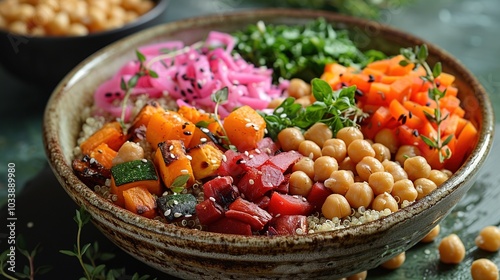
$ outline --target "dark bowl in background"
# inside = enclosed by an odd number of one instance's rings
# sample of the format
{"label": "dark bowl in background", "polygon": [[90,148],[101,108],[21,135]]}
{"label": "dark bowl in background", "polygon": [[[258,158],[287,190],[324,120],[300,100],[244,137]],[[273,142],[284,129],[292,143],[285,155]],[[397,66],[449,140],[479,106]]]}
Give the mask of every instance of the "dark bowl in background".
{"label": "dark bowl in background", "polygon": [[87,57],[110,43],[134,33],[138,31],[157,24],[161,22],[161,16],[166,10],[169,0],[155,0],[156,4],[151,10],[133,21],[119,28],[94,33],[84,36],[29,36],[16,34],[0,28],[0,64],[9,72],[23,81],[37,85],[45,88],[52,89],[62,80],[67,73]]}

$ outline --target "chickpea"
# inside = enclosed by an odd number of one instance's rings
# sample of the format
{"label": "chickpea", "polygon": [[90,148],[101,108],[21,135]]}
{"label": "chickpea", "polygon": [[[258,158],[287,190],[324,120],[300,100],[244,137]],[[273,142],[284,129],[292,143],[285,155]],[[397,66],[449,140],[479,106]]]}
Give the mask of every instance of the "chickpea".
{"label": "chickpea", "polygon": [[440,231],[440,225],[438,224],[429,231],[430,232],[419,241],[423,243],[428,243],[434,241],[437,236],[439,235]]}
{"label": "chickpea", "polygon": [[321,156],[314,161],[314,180],[316,181],[320,181],[322,182],[329,178],[332,173],[333,172],[337,170],[338,170],[338,164],[335,158],[328,156]]}
{"label": "chickpea", "polygon": [[382,194],[386,192],[391,194],[394,183],[394,179],[393,176],[389,173],[384,171],[380,171],[371,174],[368,179],[368,182],[370,186],[373,190],[375,195]]}
{"label": "chickpea", "polygon": [[323,147],[324,143],[329,139],[332,139],[333,133],[329,127],[326,124],[322,123],[317,123],[313,125],[306,131],[305,130],[304,136],[306,140],[310,140],[316,143],[318,146]]}
{"label": "chickpea", "polygon": [[313,102],[310,96],[304,96],[297,99],[296,99],[294,103],[301,105],[304,108],[311,105]]}
{"label": "chickpea", "polygon": [[89,31],[85,25],[78,23],[75,23],[71,24],[67,32],[68,35],[81,36],[86,35],[90,32]]}
{"label": "chickpea", "polygon": [[305,140],[300,143],[298,148],[298,152],[307,157],[309,157],[314,160],[315,160],[321,156],[322,156],[321,152],[321,148],[315,143],[309,140]]}
{"label": "chickpea", "polygon": [[50,20],[55,16],[55,12],[54,11],[49,5],[44,4],[40,4],[38,5],[37,5],[33,19],[34,24],[41,26],[44,26],[49,23]]}
{"label": "chickpea", "polygon": [[403,252],[401,253],[389,260],[381,264],[381,267],[392,270],[396,269],[400,267],[404,264],[406,258],[405,253],[406,252]]}
{"label": "chickpea", "polygon": [[464,245],[459,237],[455,234],[450,234],[442,239],[438,247],[440,257],[440,261],[447,264],[458,264],[464,259],[465,255],[465,249]]}
{"label": "chickpea", "polygon": [[296,195],[307,196],[311,190],[313,183],[313,182],[305,172],[301,171],[295,171],[290,175],[289,182],[289,193],[293,195]]}
{"label": "chickpea", "polygon": [[70,20],[68,14],[64,12],[56,13],[52,20],[48,22],[46,28],[47,26],[48,33],[52,35],[64,35],[67,29],[69,28],[70,24]]}
{"label": "chickpea", "polygon": [[336,217],[340,219],[349,216],[352,212],[350,204],[344,196],[339,194],[330,194],[326,199],[322,206],[322,214],[328,219],[332,219]]}
{"label": "chickpea", "polygon": [[344,141],[340,139],[336,138],[326,140],[323,144],[322,151],[322,155],[325,155],[333,157],[338,161],[336,162],[342,162],[345,158],[347,154],[347,148]]}
{"label": "chickpea", "polygon": [[500,248],[500,228],[499,228],[495,226],[485,226],[479,233],[479,234],[475,239],[475,243],[477,247],[483,250],[490,252],[495,252],[499,250]]}
{"label": "chickpea", "polygon": [[297,99],[302,97],[311,95],[311,89],[310,85],[303,80],[297,78],[293,78],[292,80],[291,78],[288,88],[288,95]]}
{"label": "chickpea", "polygon": [[354,183],[354,179],[353,175],[351,171],[343,170],[336,170],[338,171],[333,171],[328,179],[326,179],[324,183],[325,187],[329,188],[332,192],[338,194],[345,195],[350,186]]}
{"label": "chickpea", "polygon": [[314,173],[314,162],[311,158],[307,157],[303,157],[297,162],[296,162],[292,168],[292,172],[295,171],[302,171],[307,174],[309,178],[313,179],[315,174]]}
{"label": "chickpea", "polygon": [[485,258],[481,258],[472,262],[470,269],[472,279],[475,280],[498,280],[499,278],[499,273],[498,268],[496,264],[490,260]]}
{"label": "chickpea", "polygon": [[362,206],[366,208],[371,204],[374,198],[373,192],[369,185],[365,182],[355,182],[350,186],[345,195],[345,197],[351,206],[356,209]]}
{"label": "chickpea", "polygon": [[7,28],[7,21],[0,13],[0,28],[5,29]]}
{"label": "chickpea", "polygon": [[281,147],[284,151],[297,150],[298,150],[299,146],[305,139],[300,129],[293,127],[288,127],[279,132],[277,138]]}
{"label": "chickpea", "polygon": [[398,149],[395,156],[395,160],[398,162],[403,166],[406,159],[417,156],[420,156],[420,152],[416,146],[408,145],[403,145],[398,148]]}
{"label": "chickpea", "polygon": [[29,21],[35,14],[35,7],[29,4],[21,3],[17,8],[17,20],[27,23],[25,22]]}
{"label": "chickpea", "polygon": [[368,141],[361,139],[357,139],[353,141],[347,147],[347,153],[350,158],[355,162],[359,162],[365,157],[373,157],[375,156],[375,152],[374,150]]}
{"label": "chickpea", "polygon": [[139,160],[144,158],[144,151],[142,147],[138,144],[133,142],[127,141],[122,145],[118,151],[117,155],[115,157],[112,161],[113,166],[114,165],[135,160]]}
{"label": "chickpea", "polygon": [[395,154],[397,152],[399,145],[399,141],[398,139],[392,130],[388,128],[383,128],[375,135],[374,139],[375,143],[379,143],[384,145],[385,146],[390,150],[391,154]]}
{"label": "chickpea", "polygon": [[363,280],[367,279],[367,275],[368,275],[367,271],[364,271],[351,275],[350,276],[345,279],[347,280]]}
{"label": "chickpea", "polygon": [[351,142],[357,139],[361,139],[360,140],[364,139],[364,137],[362,133],[358,128],[352,127],[344,127],[337,132],[336,137],[336,138],[340,139],[344,141],[348,148],[351,143]]}
{"label": "chickpea", "polygon": [[450,172],[452,171],[445,169],[440,170],[447,175],[449,179],[453,174],[453,172]]}
{"label": "chickpea", "polygon": [[432,170],[431,170],[429,175],[428,178],[429,179],[435,183],[438,187],[445,182],[449,178],[447,174],[439,170],[434,169]]}
{"label": "chickpea", "polygon": [[436,184],[432,181],[426,178],[420,178],[414,181],[415,190],[416,189],[418,194],[416,200],[420,200],[421,199],[433,191],[437,188]]}
{"label": "chickpea", "polygon": [[388,148],[382,144],[378,143],[374,143],[373,142],[372,147],[375,152],[375,156],[374,157],[381,162],[382,162],[385,160],[390,160],[391,158],[391,153],[389,149],[390,148]]}
{"label": "chickpea", "polygon": [[22,34],[26,34],[28,33],[28,29],[27,24],[21,21],[13,21],[8,27],[13,33]]}
{"label": "chickpea", "polygon": [[369,179],[370,175],[376,172],[383,172],[384,168],[382,164],[378,160],[373,157],[369,156],[365,156],[361,161],[356,164],[356,171],[360,178],[365,181],[369,181]]}
{"label": "chickpea", "polygon": [[409,179],[414,181],[415,180],[421,178],[428,178],[430,174],[431,168],[424,157],[420,156],[416,156],[414,157],[408,158],[404,163],[403,167],[407,174]]}
{"label": "chickpea", "polygon": [[378,211],[382,211],[386,209],[388,209],[392,212],[396,212],[399,208],[398,203],[394,197],[390,194],[386,192],[378,195],[375,197],[372,203],[372,209]]}
{"label": "chickpea", "polygon": [[343,161],[339,163],[339,169],[343,170],[347,170],[352,172],[353,174],[356,173],[356,163],[352,161],[349,157],[346,157]]}
{"label": "chickpea", "polygon": [[[275,109],[276,108],[280,105],[281,105],[284,100],[284,98],[275,98],[271,100],[268,104],[267,108],[271,109]],[[126,13],[124,10],[124,14],[123,17],[126,18]]]}
{"label": "chickpea", "polygon": [[384,170],[392,175],[395,182],[403,179],[407,179],[408,177],[406,171],[405,172],[403,168],[398,162],[388,161],[390,160],[386,160],[382,162],[383,167],[384,165]]}
{"label": "chickpea", "polygon": [[396,181],[393,186],[393,188],[391,194],[398,200],[399,197],[399,203],[401,204],[405,201],[411,202],[415,201],[418,195],[418,193],[414,186],[413,182],[411,180],[407,179],[401,179],[403,180]]}

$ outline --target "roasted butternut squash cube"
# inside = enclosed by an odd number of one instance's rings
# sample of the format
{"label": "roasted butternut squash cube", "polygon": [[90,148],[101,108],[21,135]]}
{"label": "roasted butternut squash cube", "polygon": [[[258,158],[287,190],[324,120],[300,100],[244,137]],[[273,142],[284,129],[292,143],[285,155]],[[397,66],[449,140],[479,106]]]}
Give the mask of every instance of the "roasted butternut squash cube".
{"label": "roasted butternut squash cube", "polygon": [[223,152],[212,142],[207,142],[207,143],[199,145],[188,150],[188,154],[192,157],[191,163],[193,170],[194,176],[196,180],[200,180],[206,178],[210,176],[214,176],[221,164],[223,156]]}
{"label": "roasted butternut squash cube", "polygon": [[182,140],[167,140],[158,144],[158,147],[155,153],[155,163],[159,170],[160,176],[167,188],[171,188],[175,179],[182,175],[189,175],[189,178],[186,184],[186,187],[191,187],[195,181],[191,164],[190,156],[186,155],[186,150]]}
{"label": "roasted butternut squash cube", "polygon": [[169,140],[182,140],[185,146],[188,146],[192,138],[196,126],[178,113],[173,111],[166,111],[153,114],[149,120],[146,131],[146,140],[150,143],[152,147],[157,147],[159,143]]}
{"label": "roasted butternut squash cube", "polygon": [[156,201],[153,195],[149,192],[147,188],[140,186],[136,186],[138,187],[133,187],[123,191],[124,201],[124,207],[128,210],[139,215],[149,218],[154,218],[156,215],[156,207],[157,209]]}

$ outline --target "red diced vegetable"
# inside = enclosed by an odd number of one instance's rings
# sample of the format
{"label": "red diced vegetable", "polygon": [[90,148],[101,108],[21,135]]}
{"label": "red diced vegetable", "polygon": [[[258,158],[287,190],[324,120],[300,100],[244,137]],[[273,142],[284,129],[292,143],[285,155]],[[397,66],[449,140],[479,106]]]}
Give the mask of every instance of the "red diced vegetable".
{"label": "red diced vegetable", "polygon": [[315,183],[314,183],[307,197],[308,202],[313,206],[315,211],[320,211],[322,206],[326,199],[332,192],[330,189],[326,188],[322,182],[317,182]]}
{"label": "red diced vegetable", "polygon": [[274,187],[271,182],[267,182],[263,180],[263,173],[259,170],[254,168],[250,168],[243,176],[239,181],[237,185],[240,192],[243,194],[245,198],[251,201],[254,201],[261,198],[263,196],[268,192],[274,189]]}
{"label": "red diced vegetable", "polygon": [[289,192],[289,181],[291,174],[292,173],[289,173],[284,175],[284,179],[280,185],[275,188],[275,191],[286,194],[290,193]]}
{"label": "red diced vegetable", "polygon": [[204,199],[209,199],[212,197],[218,203],[224,206],[229,204],[235,200],[239,196],[239,192],[237,188],[233,184],[232,178],[228,176],[222,177],[217,177],[203,184]]}
{"label": "red diced vegetable", "polygon": [[283,173],[284,172],[291,166],[303,157],[300,153],[297,152],[292,150],[293,151],[283,152],[278,154],[272,157],[268,160],[270,162],[280,169]]}
{"label": "red diced vegetable", "polygon": [[221,233],[228,234],[234,234],[250,236],[252,233],[251,226],[248,224],[235,219],[225,217],[220,219],[213,223],[207,226],[207,230],[211,232]]}
{"label": "red diced vegetable", "polygon": [[[239,219],[250,224],[254,230],[260,230],[273,218],[266,210],[262,209],[254,203],[246,200],[240,197],[233,202],[229,207],[229,211],[226,212],[226,217],[230,217],[234,218]],[[248,221],[248,217],[239,215],[230,216],[235,213],[232,212],[242,212],[248,214],[252,219]],[[260,223],[257,223],[252,220],[256,220]]]}
{"label": "red diced vegetable", "polygon": [[274,192],[272,195],[267,209],[270,214],[274,216],[278,215],[309,215],[312,213],[313,207],[306,199],[300,196],[295,196],[283,194],[277,193],[279,192]]}
{"label": "red diced vegetable", "polygon": [[224,217],[224,211],[222,207],[217,203],[216,202],[211,200],[212,199],[207,199],[197,204],[195,208],[198,219],[202,225],[207,225],[211,224],[220,219]]}
{"label": "red diced vegetable", "polygon": [[257,148],[261,153],[265,153],[269,155],[274,155],[279,149],[279,147],[277,143],[273,141],[270,137],[266,137],[257,143]]}
{"label": "red diced vegetable", "polygon": [[307,233],[307,217],[303,215],[282,215],[272,219],[269,224],[269,234],[274,235],[272,234],[279,235],[286,235],[303,234]]}

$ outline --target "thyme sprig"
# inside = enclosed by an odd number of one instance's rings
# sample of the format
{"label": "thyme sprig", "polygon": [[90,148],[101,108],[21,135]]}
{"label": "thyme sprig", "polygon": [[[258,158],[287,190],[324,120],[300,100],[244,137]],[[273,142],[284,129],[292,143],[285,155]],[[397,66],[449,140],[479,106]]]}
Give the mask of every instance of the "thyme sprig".
{"label": "thyme sprig", "polygon": [[127,105],[129,99],[132,92],[133,88],[135,88],[140,78],[144,76],[149,76],[153,78],[158,78],[158,74],[154,71],[145,66],[146,59],[145,55],[140,52],[141,51],[136,50],[136,56],[139,62],[139,72],[135,73],[127,82],[122,76],[120,84],[120,87],[125,93],[124,97],[122,101],[122,110],[120,120],[119,120],[122,127],[125,131],[125,117]]}
{"label": "thyme sprig", "polygon": [[[96,264],[100,261],[107,261],[114,258],[114,254],[100,252],[98,242],[84,244],[83,246],[81,243],[81,235],[83,227],[90,221],[91,215],[83,208],[77,209],[73,220],[77,223],[78,228],[76,240],[73,250],[60,250],[60,253],[77,258],[83,270],[84,276],[79,280],[110,280],[121,279],[125,274],[125,268],[117,269],[108,269],[105,264]],[[136,280],[144,280],[149,279],[149,275],[140,276],[136,273],[129,279]]]}
{"label": "thyme sprig", "polygon": [[427,62],[428,54],[428,47],[424,44],[413,48],[402,48],[400,52],[405,59],[399,62],[401,66],[406,66],[410,64],[414,64],[416,68],[420,66],[425,70],[425,76],[421,76],[421,79],[425,82],[430,82],[432,86],[428,90],[428,97],[435,101],[437,105],[432,114],[424,111],[426,118],[432,123],[436,124],[436,137],[428,137],[424,135],[420,135],[420,136],[424,143],[432,149],[438,149],[439,161],[442,163],[451,157],[452,152],[447,145],[452,139],[454,135],[449,135],[443,142],[442,137],[441,124],[448,118],[449,114],[444,116],[443,115],[439,107],[439,100],[446,95],[446,90],[442,91],[439,88],[436,79],[442,72],[442,66],[440,62],[438,62],[431,68]]}

